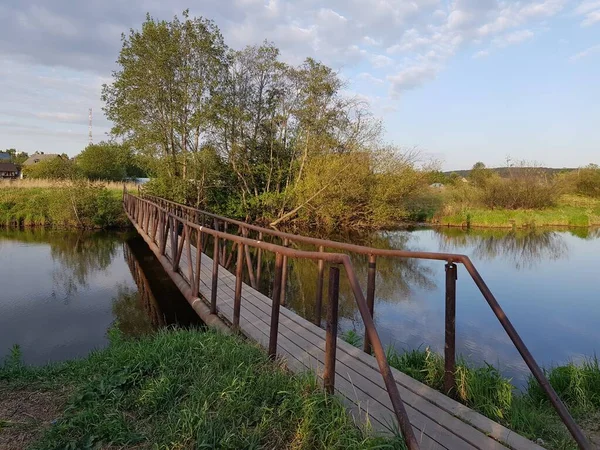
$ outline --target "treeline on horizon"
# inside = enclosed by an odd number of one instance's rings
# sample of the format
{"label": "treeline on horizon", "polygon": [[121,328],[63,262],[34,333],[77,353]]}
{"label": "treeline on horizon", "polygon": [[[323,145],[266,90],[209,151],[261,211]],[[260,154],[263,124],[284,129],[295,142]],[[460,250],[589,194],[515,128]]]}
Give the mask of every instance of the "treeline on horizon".
{"label": "treeline on horizon", "polygon": [[[478,162],[469,175],[468,183],[457,182],[461,175],[440,173],[435,162],[423,160],[418,152],[384,142],[382,122],[374,118],[367,103],[345,92],[345,83],[333,69],[309,57],[297,66],[282,62],[278,48],[270,42],[236,51],[228,47],[215,23],[205,18],[191,18],[185,10],[182,17],[167,21],[147,17],[140,29],[124,34],[112,82],[102,87],[105,115],[114,123],[109,141],[90,146],[74,159],[59,159],[26,169],[27,177],[108,179],[114,180],[143,175],[151,177],[145,188],[153,194],[236,218],[303,228],[348,229],[392,227],[404,221],[427,220],[454,204],[498,208],[541,208],[555,205],[562,194],[568,192],[600,197],[600,170],[593,165],[575,172],[587,181],[583,182],[527,165],[520,173],[514,169],[502,177]],[[441,182],[448,188],[443,196],[430,185]]]}

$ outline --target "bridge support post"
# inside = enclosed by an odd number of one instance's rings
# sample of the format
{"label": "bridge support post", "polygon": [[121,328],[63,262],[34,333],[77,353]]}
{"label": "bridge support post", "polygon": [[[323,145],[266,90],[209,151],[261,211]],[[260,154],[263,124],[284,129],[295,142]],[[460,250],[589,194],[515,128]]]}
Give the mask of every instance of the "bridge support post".
{"label": "bridge support post", "polygon": [[[217,314],[217,294],[218,278],[219,256],[219,239],[217,236],[213,236],[214,240],[213,255],[213,265],[212,278],[211,293],[211,297],[210,314]],[[215,220],[214,225],[214,229],[219,232],[219,226],[218,221]]]}
{"label": "bridge support post", "polygon": [[456,355],[456,339],[455,335],[456,315],[456,292],[457,266],[453,263],[448,263],[445,265],[446,279],[445,308],[445,349],[444,353],[445,361],[444,386],[444,392],[449,393],[455,389]]}
{"label": "bridge support post", "polygon": [[278,327],[279,323],[280,299],[282,280],[283,255],[277,252],[275,263],[275,275],[273,287],[271,319],[270,328],[269,346],[268,351],[269,357],[273,360],[276,358],[277,354]]}
{"label": "bridge support post", "polygon": [[[317,288],[316,292],[315,313],[315,319],[314,324],[320,327],[322,318],[322,298],[323,294],[324,274],[324,262],[322,259],[318,261],[318,269]],[[319,245],[319,252],[324,252],[324,247]]]}
{"label": "bridge support post", "polygon": [[323,377],[325,390],[330,394],[334,394],[335,380],[336,352],[337,348],[338,317],[339,299],[339,268],[333,265],[330,269],[328,292],[327,320],[326,331],[325,360],[325,364]]}
{"label": "bridge support post", "polygon": [[[367,293],[366,299],[368,308],[372,318],[374,319],[374,302],[375,294],[376,272],[376,255],[369,255],[368,268]],[[368,334],[365,329],[364,343],[363,348],[365,353],[371,354],[372,350],[371,345]]]}
{"label": "bridge support post", "polygon": [[239,327],[241,307],[241,298],[243,270],[243,260],[245,245],[240,243],[239,242],[237,251],[236,272],[235,292],[234,297],[233,320],[233,327],[235,331],[239,331]]}

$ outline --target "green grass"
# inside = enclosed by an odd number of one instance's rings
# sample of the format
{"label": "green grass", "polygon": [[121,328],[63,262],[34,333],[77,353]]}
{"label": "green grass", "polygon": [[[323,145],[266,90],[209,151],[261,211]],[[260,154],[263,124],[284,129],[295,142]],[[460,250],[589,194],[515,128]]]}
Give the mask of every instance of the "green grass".
{"label": "green grass", "polygon": [[82,182],[71,185],[58,184],[54,187],[1,187],[0,192],[0,226],[48,226],[70,228],[121,228],[129,225],[121,204],[121,192],[114,189],[108,189],[101,185]]}
{"label": "green grass", "polygon": [[554,226],[581,227],[600,226],[600,200],[574,195],[564,195],[556,206],[537,210],[522,210],[492,209],[475,206],[468,206],[448,205],[433,218],[432,222],[443,225],[458,226],[489,227],[507,227]]}
{"label": "green grass", "polygon": [[[457,363],[455,391],[449,394],[455,399],[495,421],[534,441],[541,439],[546,447],[552,449],[576,449],[577,447],[534,378],[530,378],[526,389],[522,392],[517,391],[513,386],[510,379],[502,376],[498,369],[488,364],[483,367],[474,367],[462,360]],[[549,369],[546,374],[551,384],[579,423],[588,424],[591,418],[597,422],[600,417],[600,365],[596,357],[584,361],[581,365],[570,364]],[[392,348],[388,348],[387,355],[389,365],[443,393],[444,362],[441,356],[430,351],[418,349],[401,353]]]}
{"label": "green grass", "polygon": [[92,353],[87,359],[39,368],[30,368],[20,365],[18,352],[14,353],[0,370],[0,382],[15,392],[25,386],[39,390],[52,390],[69,385],[71,392],[61,416],[30,448],[34,449],[111,447],[160,448],[214,448],[231,449],[264,448],[322,449],[403,448],[400,438],[377,438],[356,427],[337,397],[326,395],[311,375],[300,376],[292,375],[269,360],[264,351],[238,337],[227,336],[210,331],[184,330],[168,330],[136,340],[125,340],[113,329],[109,348]]}

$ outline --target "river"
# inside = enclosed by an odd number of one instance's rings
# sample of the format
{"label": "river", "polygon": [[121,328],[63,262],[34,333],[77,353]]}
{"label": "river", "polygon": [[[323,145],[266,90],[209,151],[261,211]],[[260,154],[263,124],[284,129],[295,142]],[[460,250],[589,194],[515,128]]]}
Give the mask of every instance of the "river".
{"label": "river", "polygon": [[[139,236],[134,233],[84,233],[41,230],[11,231],[0,231],[0,359],[4,358],[14,344],[19,344],[26,364],[39,364],[85,356],[92,350],[108,345],[106,330],[115,323],[126,335],[140,335],[168,325],[200,325],[199,321]],[[596,265],[600,256],[600,232],[596,230],[466,230],[440,228],[410,230],[378,233],[352,241],[383,248],[463,253],[470,256],[537,361],[546,367],[592,356],[600,349],[600,306],[598,293],[599,279]],[[402,349],[430,347],[440,353],[443,349],[444,325],[444,262],[379,258],[375,310],[375,321],[384,343]],[[492,363],[519,385],[527,378],[528,370],[489,307],[464,269],[459,266],[457,289],[457,352],[475,364]],[[314,317],[316,264],[308,261],[290,261],[286,300],[288,306],[309,319]],[[362,334],[362,325],[352,297],[342,278],[340,304],[341,328]],[[366,280],[367,260],[353,255],[352,260],[360,280]],[[269,291],[270,269],[264,269],[264,290]]]}

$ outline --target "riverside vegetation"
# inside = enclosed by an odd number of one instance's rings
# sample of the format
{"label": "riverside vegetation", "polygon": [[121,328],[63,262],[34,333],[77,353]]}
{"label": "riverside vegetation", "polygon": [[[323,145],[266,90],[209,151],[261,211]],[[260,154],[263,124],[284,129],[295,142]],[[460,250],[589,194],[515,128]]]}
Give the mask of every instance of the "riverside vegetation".
{"label": "riverside vegetation", "polygon": [[[37,368],[22,366],[17,347],[0,370],[0,447],[7,448],[55,449],[64,448],[211,448],[383,449],[404,448],[401,437],[378,438],[355,426],[337,397],[326,395],[313,377],[292,375],[270,360],[264,351],[238,337],[200,330],[163,330],[154,335],[132,340],[123,338],[116,327],[109,330],[110,344],[106,349],[94,352],[85,359]],[[9,412],[18,409],[18,413],[11,416]]]}
{"label": "riverside vegetation", "polygon": [[[487,363],[482,367],[474,367],[463,359],[458,359],[456,371],[456,389],[447,394],[476,411],[549,449],[577,449],[576,445],[536,380],[530,377],[523,391],[519,391],[511,384],[511,380],[502,376],[498,369]],[[588,359],[579,365],[572,363],[545,370],[546,376],[561,399],[565,402],[573,416],[591,437],[596,445],[600,444],[600,363],[597,357]],[[445,394],[443,383],[445,370],[443,357],[426,349],[418,349],[400,353],[393,347],[389,347],[386,352],[387,360],[390,365],[417,380]],[[352,345],[362,348],[362,338],[355,332],[351,330],[343,333],[342,338]]]}
{"label": "riverside vegetation", "polygon": [[0,226],[30,227],[35,226],[49,226],[67,228],[120,228],[130,226],[123,210],[121,203],[123,184],[117,184],[97,183],[84,180],[75,181],[35,180],[26,179],[5,183],[0,182]]}
{"label": "riverside vegetation", "polygon": [[[89,146],[73,159],[63,158],[26,168],[25,175],[31,178],[114,180],[145,175],[151,179],[145,187],[149,193],[234,218],[282,227],[322,231],[392,228],[406,222],[425,222],[461,226],[521,226],[544,225],[588,226],[600,224],[600,169],[593,165],[560,174],[523,163],[511,163],[501,174],[477,162],[463,184],[460,175],[440,173],[436,162],[427,160],[417,151],[385,142],[382,123],[374,117],[367,102],[347,94],[345,82],[333,69],[309,57],[297,66],[284,63],[274,42],[237,50],[229,48],[214,21],[185,13],[169,21],[155,19],[148,15],[141,27],[124,34],[112,80],[101,88],[105,115],[113,124],[109,141]],[[24,154],[10,149],[16,163]],[[443,188],[431,187],[442,182]]]}

